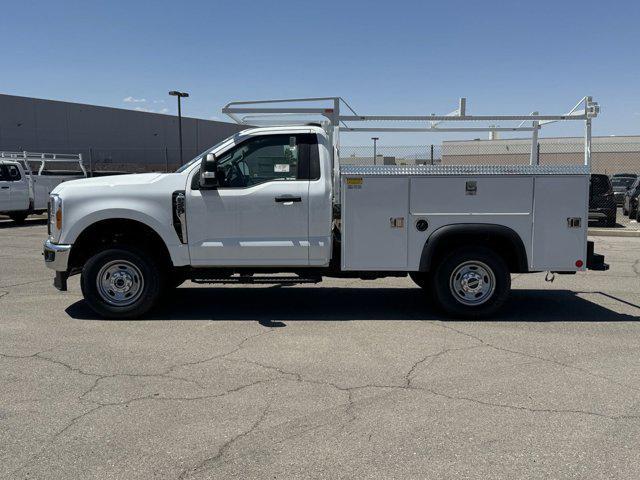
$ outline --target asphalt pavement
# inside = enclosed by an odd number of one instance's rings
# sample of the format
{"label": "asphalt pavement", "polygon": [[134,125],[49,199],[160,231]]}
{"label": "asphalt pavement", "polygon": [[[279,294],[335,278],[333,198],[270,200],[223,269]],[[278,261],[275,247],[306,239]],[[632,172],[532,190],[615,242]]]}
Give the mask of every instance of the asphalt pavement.
{"label": "asphalt pavement", "polygon": [[373,281],[337,280],[297,287],[184,286],[146,321],[107,321],[97,318],[82,301],[77,277],[71,278],[69,292],[61,293],[52,287],[52,273],[42,265],[41,245],[47,233],[43,220],[32,220],[22,228],[0,221],[0,478],[86,479],[213,478],[291,478],[584,479],[640,479],[640,238],[596,237],[596,251],[604,254],[612,269],[544,280],[544,274],[513,275],[513,295],[504,313],[491,321],[453,321],[442,317],[407,278]]}

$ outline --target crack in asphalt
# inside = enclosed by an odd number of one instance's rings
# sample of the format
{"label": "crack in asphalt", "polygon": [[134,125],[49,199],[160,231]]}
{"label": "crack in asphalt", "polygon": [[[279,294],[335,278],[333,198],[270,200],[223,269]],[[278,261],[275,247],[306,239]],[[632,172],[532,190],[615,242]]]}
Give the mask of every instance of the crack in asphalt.
{"label": "crack in asphalt", "polygon": [[0,288],[8,288],[26,285],[47,281],[51,280],[51,278],[47,278],[45,279],[35,280],[27,282],[21,283],[4,285],[0,285]]}
{"label": "crack in asphalt", "polygon": [[[409,367],[403,377],[402,383],[379,384],[375,383],[348,386],[340,385],[336,383],[307,377],[304,373],[244,358],[226,358],[242,350],[249,341],[272,332],[272,328],[244,338],[229,351],[194,361],[185,362],[173,365],[160,372],[147,374],[124,373],[104,374],[90,372],[43,354],[55,349],[56,347],[29,355],[15,355],[0,353],[0,357],[10,359],[35,359],[61,366],[71,372],[86,376],[95,377],[94,382],[77,398],[81,405],[87,405],[82,401],[96,389],[100,382],[108,378],[126,377],[137,378],[166,378],[195,385],[202,389],[206,388],[198,382],[171,374],[178,368],[204,364],[217,359],[224,358],[228,361],[251,364],[270,371],[277,372],[278,376],[254,381],[218,393],[193,396],[162,396],[157,393],[132,398],[118,402],[101,402],[89,400],[94,406],[88,410],[72,418],[59,430],[52,435],[50,440],[23,464],[13,471],[12,475],[27,467],[44,449],[87,417],[103,408],[124,406],[143,401],[196,401],[223,397],[259,385],[287,379],[297,382],[330,387],[345,394],[344,412],[347,418],[342,421],[340,431],[357,419],[355,409],[358,402],[354,398],[354,392],[363,389],[382,389],[402,391],[418,391],[449,400],[462,401],[492,408],[497,408],[534,413],[586,415],[614,421],[640,419],[640,415],[609,415],[596,411],[576,409],[539,408],[520,405],[487,401],[469,396],[451,394],[426,386],[417,386],[413,382],[417,370],[429,360],[427,367],[441,357],[451,352],[458,352],[484,347],[511,354],[530,358],[583,373],[632,390],[640,390],[621,383],[602,375],[558,361],[494,345],[475,335],[444,324],[430,323],[436,326],[475,340],[475,345],[457,348],[446,348],[438,352],[422,356]],[[213,468],[236,442],[254,432],[266,418],[269,409],[268,405],[250,428],[233,437],[222,445],[213,456],[207,458],[194,467],[183,471],[180,478]],[[314,426],[307,430],[321,428]],[[300,431],[297,435],[305,434]]]}
{"label": "crack in asphalt", "polygon": [[451,348],[447,348],[440,351],[436,353],[427,355],[415,362],[407,372],[404,377],[406,386],[411,386],[413,375],[416,369],[420,366],[427,360],[432,359],[427,366],[427,368],[439,358],[449,352],[469,350],[486,346],[484,345],[474,345],[469,347]]}
{"label": "crack in asphalt", "polygon": [[213,456],[206,458],[200,462],[193,468],[184,470],[179,476],[177,480],[181,480],[194,474],[207,471],[215,467],[215,465],[234,444],[243,438],[248,436],[254,432],[266,418],[271,405],[267,405],[266,407],[259,416],[252,424],[250,428],[232,437],[218,448],[216,453]]}
{"label": "crack in asphalt", "polygon": [[[96,377],[91,386],[78,397],[79,404],[84,405],[82,400],[97,387],[100,381],[106,378],[113,378],[121,376],[137,378],[163,377],[198,383],[187,379],[167,375],[173,370],[182,366],[189,366],[207,362],[217,358],[221,358],[239,351],[247,341],[270,332],[270,330],[246,337],[231,351],[198,361],[171,366],[167,371],[156,374],[100,374],[88,372],[59,360],[44,356],[44,353],[52,351],[55,347],[28,355],[17,355],[0,353],[0,357],[8,359],[37,359],[64,367],[69,371],[82,375]],[[146,400],[185,401],[201,400],[222,397],[262,383],[273,381],[275,379],[267,379],[253,382],[233,388],[221,393],[194,397],[160,397],[156,394],[133,398],[126,401],[105,403],[91,401],[95,406],[87,411],[70,419],[63,428],[52,434],[50,440],[44,445],[25,462],[12,471],[9,475],[14,475],[25,468],[44,451],[47,445],[52,443],[74,426],[91,414],[105,407],[127,405],[134,402]]]}
{"label": "crack in asphalt", "polygon": [[495,350],[528,358],[534,359],[565,368],[577,371],[589,376],[603,380],[624,388],[635,391],[640,391],[640,388],[634,387],[623,383],[604,375],[592,372],[583,368],[574,366],[566,363],[540,356],[528,353],[497,346],[488,342],[477,336],[452,327],[448,325],[434,323],[433,325],[447,329],[476,340],[482,345]]}

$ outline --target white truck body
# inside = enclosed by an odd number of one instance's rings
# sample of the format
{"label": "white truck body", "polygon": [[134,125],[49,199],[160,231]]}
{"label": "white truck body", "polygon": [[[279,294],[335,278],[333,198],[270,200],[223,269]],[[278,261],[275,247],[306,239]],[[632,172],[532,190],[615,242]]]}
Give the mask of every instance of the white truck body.
{"label": "white truck body", "polygon": [[[65,290],[68,275],[82,273],[83,294],[91,306],[103,316],[121,318],[142,315],[168,285],[177,285],[183,280],[220,283],[295,283],[320,280],[322,276],[374,278],[409,274],[420,287],[433,290],[436,299],[450,314],[464,316],[490,315],[505,301],[510,285],[509,273],[544,271],[571,273],[589,268],[606,269],[602,256],[596,255],[587,240],[590,122],[598,106],[585,96],[583,114],[573,111],[563,116],[509,116],[507,120],[532,119],[533,127],[521,128],[537,134],[539,122],[580,119],[588,123],[584,165],[541,166],[533,164],[509,166],[340,166],[337,123],[345,120],[332,109],[315,111],[330,118],[329,124],[274,126],[248,129],[225,140],[172,174],[143,174],[75,180],[58,185],[52,193],[49,222],[50,234],[45,244],[45,263],[56,272],[55,286]],[[457,117],[434,117],[422,130],[445,130],[435,122]],[[225,111],[233,117],[245,107],[226,107]],[[273,274],[294,274],[295,278],[269,277]],[[462,101],[457,116],[467,118]],[[383,118],[350,116],[353,121]],[[272,114],[274,109],[260,108],[261,113]]]}
{"label": "white truck body", "polygon": [[[47,210],[49,196],[56,186],[66,181],[81,178],[85,178],[87,174],[83,164],[81,154],[56,154],[28,152],[0,152],[0,165],[5,165],[1,169],[9,169],[17,173],[13,177],[5,175],[0,177],[0,192],[7,189],[10,194],[0,193],[0,213],[7,214],[17,219],[21,219],[32,213],[41,213]],[[79,166],[77,170],[54,171],[50,169],[61,164],[71,164]]]}
{"label": "white truck body", "polygon": [[[448,225],[488,224],[505,226],[517,233],[525,247],[528,268],[532,271],[561,271],[584,270],[587,266],[576,267],[575,261],[586,258],[587,230],[585,199],[588,194],[589,180],[588,169],[582,166],[564,166],[544,168],[494,166],[490,168],[434,166],[425,165],[409,167],[342,166],[342,268],[346,270],[418,270],[424,244],[429,235]],[[421,232],[414,227],[419,220],[425,220],[428,224],[427,230]],[[400,219],[404,227],[394,228],[390,225],[391,219]],[[582,219],[578,226],[569,226],[568,218]],[[469,193],[465,187],[472,181],[476,189]]]}

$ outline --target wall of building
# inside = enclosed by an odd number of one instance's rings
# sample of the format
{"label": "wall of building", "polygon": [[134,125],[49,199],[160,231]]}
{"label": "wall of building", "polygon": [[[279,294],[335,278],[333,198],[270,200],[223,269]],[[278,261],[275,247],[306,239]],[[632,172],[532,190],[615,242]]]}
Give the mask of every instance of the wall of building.
{"label": "wall of building", "polygon": [[[178,120],[176,116],[113,108],[0,94],[0,151],[30,151],[60,153],[82,153],[86,164],[91,163],[94,170],[120,170],[133,171],[174,170],[179,164]],[[213,121],[183,117],[183,156],[186,161],[223,139],[245,128],[232,123]]]}

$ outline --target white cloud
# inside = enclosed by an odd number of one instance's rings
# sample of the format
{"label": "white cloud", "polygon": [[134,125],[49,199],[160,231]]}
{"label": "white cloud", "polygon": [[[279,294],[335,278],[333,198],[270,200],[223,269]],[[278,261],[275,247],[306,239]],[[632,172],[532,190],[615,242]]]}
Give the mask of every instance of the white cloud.
{"label": "white cloud", "polygon": [[154,111],[155,110],[144,107],[139,106],[134,108],[136,109],[134,110],[138,111],[152,113],[154,113]]}
{"label": "white cloud", "polygon": [[147,100],[144,98],[136,98],[132,96],[128,96],[123,99],[123,102],[128,103],[145,103]]}
{"label": "white cloud", "polygon": [[211,116],[210,115],[209,120],[216,121],[222,121],[222,119],[220,117],[216,116]]}
{"label": "white cloud", "polygon": [[165,102],[165,100],[153,100],[153,103],[156,104],[164,104]]}
{"label": "white cloud", "polygon": [[165,107],[166,108],[161,108],[163,109],[159,110],[159,113],[161,113],[165,114],[169,112],[169,109]]}

